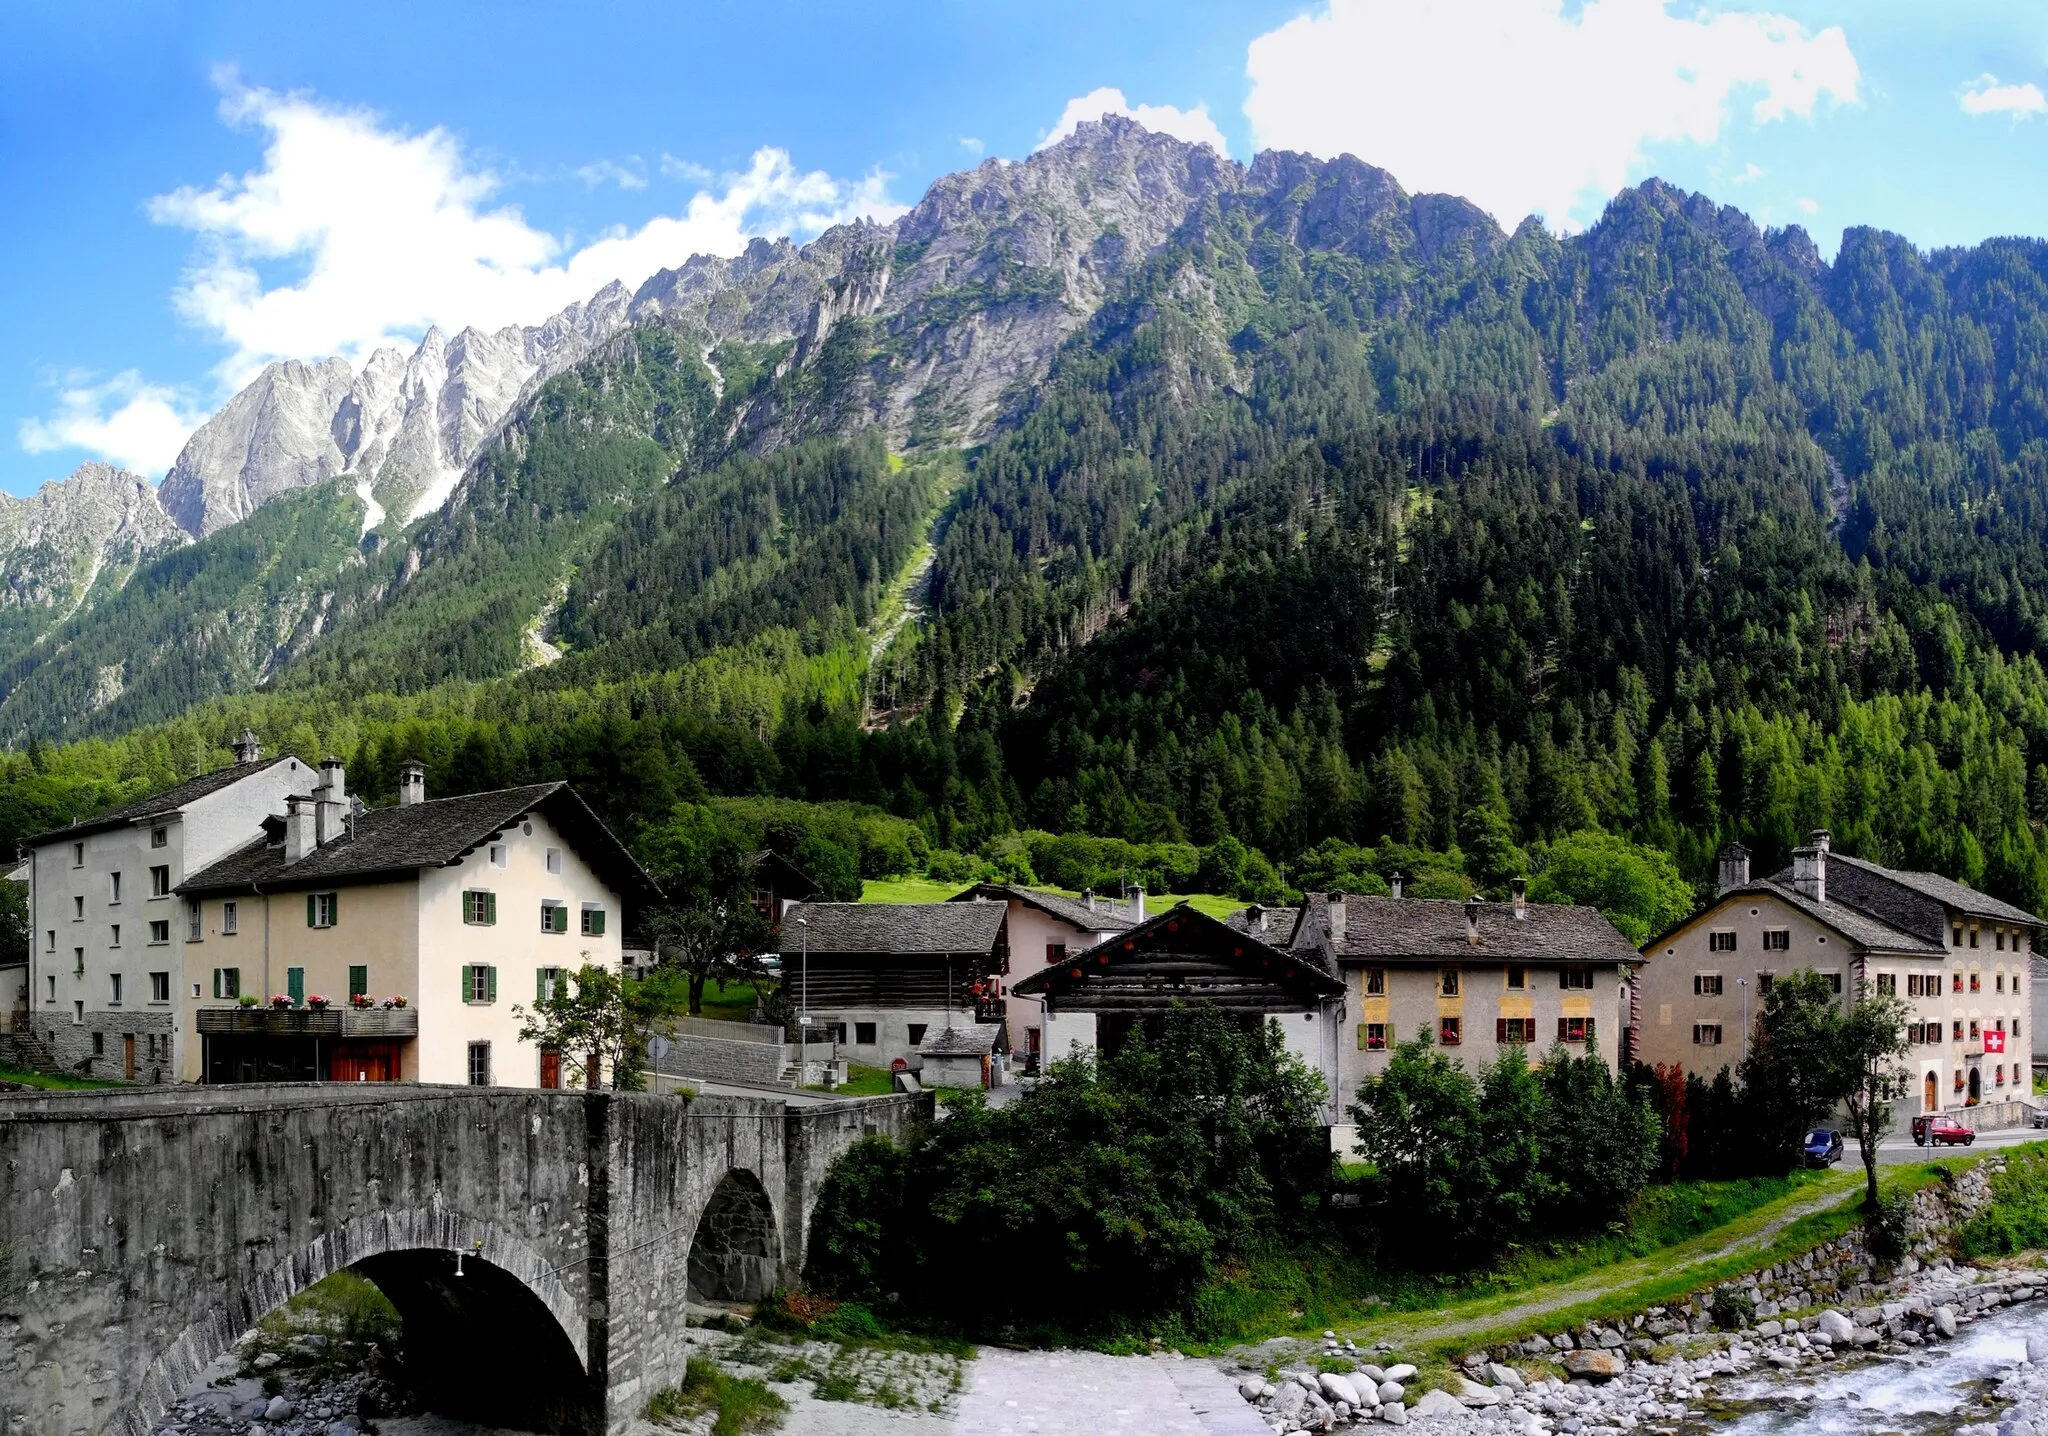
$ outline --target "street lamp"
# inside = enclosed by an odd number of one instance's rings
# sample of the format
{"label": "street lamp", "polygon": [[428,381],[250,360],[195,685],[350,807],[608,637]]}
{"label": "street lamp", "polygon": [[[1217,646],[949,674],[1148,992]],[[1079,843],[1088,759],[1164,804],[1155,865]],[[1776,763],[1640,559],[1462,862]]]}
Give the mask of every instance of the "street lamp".
{"label": "street lamp", "polygon": [[801,944],[799,1037],[800,1049],[800,1084],[802,1068],[807,1065],[807,1049],[810,1018],[808,1007],[808,919],[800,916],[797,921],[800,931]]}

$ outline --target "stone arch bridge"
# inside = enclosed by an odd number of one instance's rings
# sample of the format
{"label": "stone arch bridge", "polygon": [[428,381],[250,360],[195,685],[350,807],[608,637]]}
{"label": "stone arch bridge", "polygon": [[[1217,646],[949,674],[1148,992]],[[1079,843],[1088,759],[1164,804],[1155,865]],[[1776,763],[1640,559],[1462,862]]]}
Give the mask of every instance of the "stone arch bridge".
{"label": "stone arch bridge", "polygon": [[379,1285],[404,1317],[407,1374],[434,1408],[491,1424],[599,1436],[638,1415],[650,1394],[682,1376],[685,1299],[754,1299],[801,1271],[810,1216],[830,1162],[867,1133],[900,1136],[931,1112],[929,1096],[800,1105],[775,1098],[453,1088],[283,1085],[59,1094],[0,1098],[0,1429],[12,1436],[141,1436],[187,1385],[271,1309],[333,1272],[353,1266]]}

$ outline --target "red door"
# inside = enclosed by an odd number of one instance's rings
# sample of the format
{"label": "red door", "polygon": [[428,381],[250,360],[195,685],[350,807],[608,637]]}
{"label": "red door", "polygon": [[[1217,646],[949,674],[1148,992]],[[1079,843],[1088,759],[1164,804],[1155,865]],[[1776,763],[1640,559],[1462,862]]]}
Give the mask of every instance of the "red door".
{"label": "red door", "polygon": [[543,1047],[540,1054],[540,1086],[544,1089],[559,1089],[561,1085],[561,1065],[559,1049]]}

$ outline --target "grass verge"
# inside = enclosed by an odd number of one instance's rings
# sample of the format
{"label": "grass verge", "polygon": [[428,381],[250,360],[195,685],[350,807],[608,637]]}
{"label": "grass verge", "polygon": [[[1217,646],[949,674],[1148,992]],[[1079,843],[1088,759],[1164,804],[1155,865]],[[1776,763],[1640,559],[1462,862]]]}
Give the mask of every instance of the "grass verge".
{"label": "grass verge", "polygon": [[787,1409],[787,1403],[760,1380],[730,1376],[706,1357],[692,1356],[688,1361],[683,1382],[658,1391],[647,1403],[647,1419],[662,1424],[716,1410],[710,1436],[741,1436],[745,1433],[773,1429]]}
{"label": "grass verge", "polygon": [[66,1091],[110,1088],[130,1085],[116,1081],[50,1074],[0,1067],[0,1083],[16,1084],[46,1090]]}

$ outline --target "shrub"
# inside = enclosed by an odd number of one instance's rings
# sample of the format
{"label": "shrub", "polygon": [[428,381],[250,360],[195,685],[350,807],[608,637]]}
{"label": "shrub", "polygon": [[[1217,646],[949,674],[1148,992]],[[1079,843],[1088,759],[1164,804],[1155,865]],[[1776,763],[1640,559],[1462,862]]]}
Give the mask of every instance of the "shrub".
{"label": "shrub", "polygon": [[1879,1264],[1894,1265],[1906,1256],[1910,1245],[1911,1199],[1901,1193],[1881,1198],[1876,1208],[1866,1214],[1866,1244],[1871,1255]]}
{"label": "shrub", "polygon": [[1715,1290],[1709,1306],[1710,1319],[1718,1330],[1735,1330],[1747,1326],[1755,1317],[1755,1302],[1745,1290],[1729,1287]]}
{"label": "shrub", "polygon": [[1999,1257],[2048,1246],[2048,1148],[2022,1148],[2009,1153],[2006,1169],[1991,1178],[1992,1204],[1963,1227],[1960,1237],[1961,1250],[1969,1257]]}

